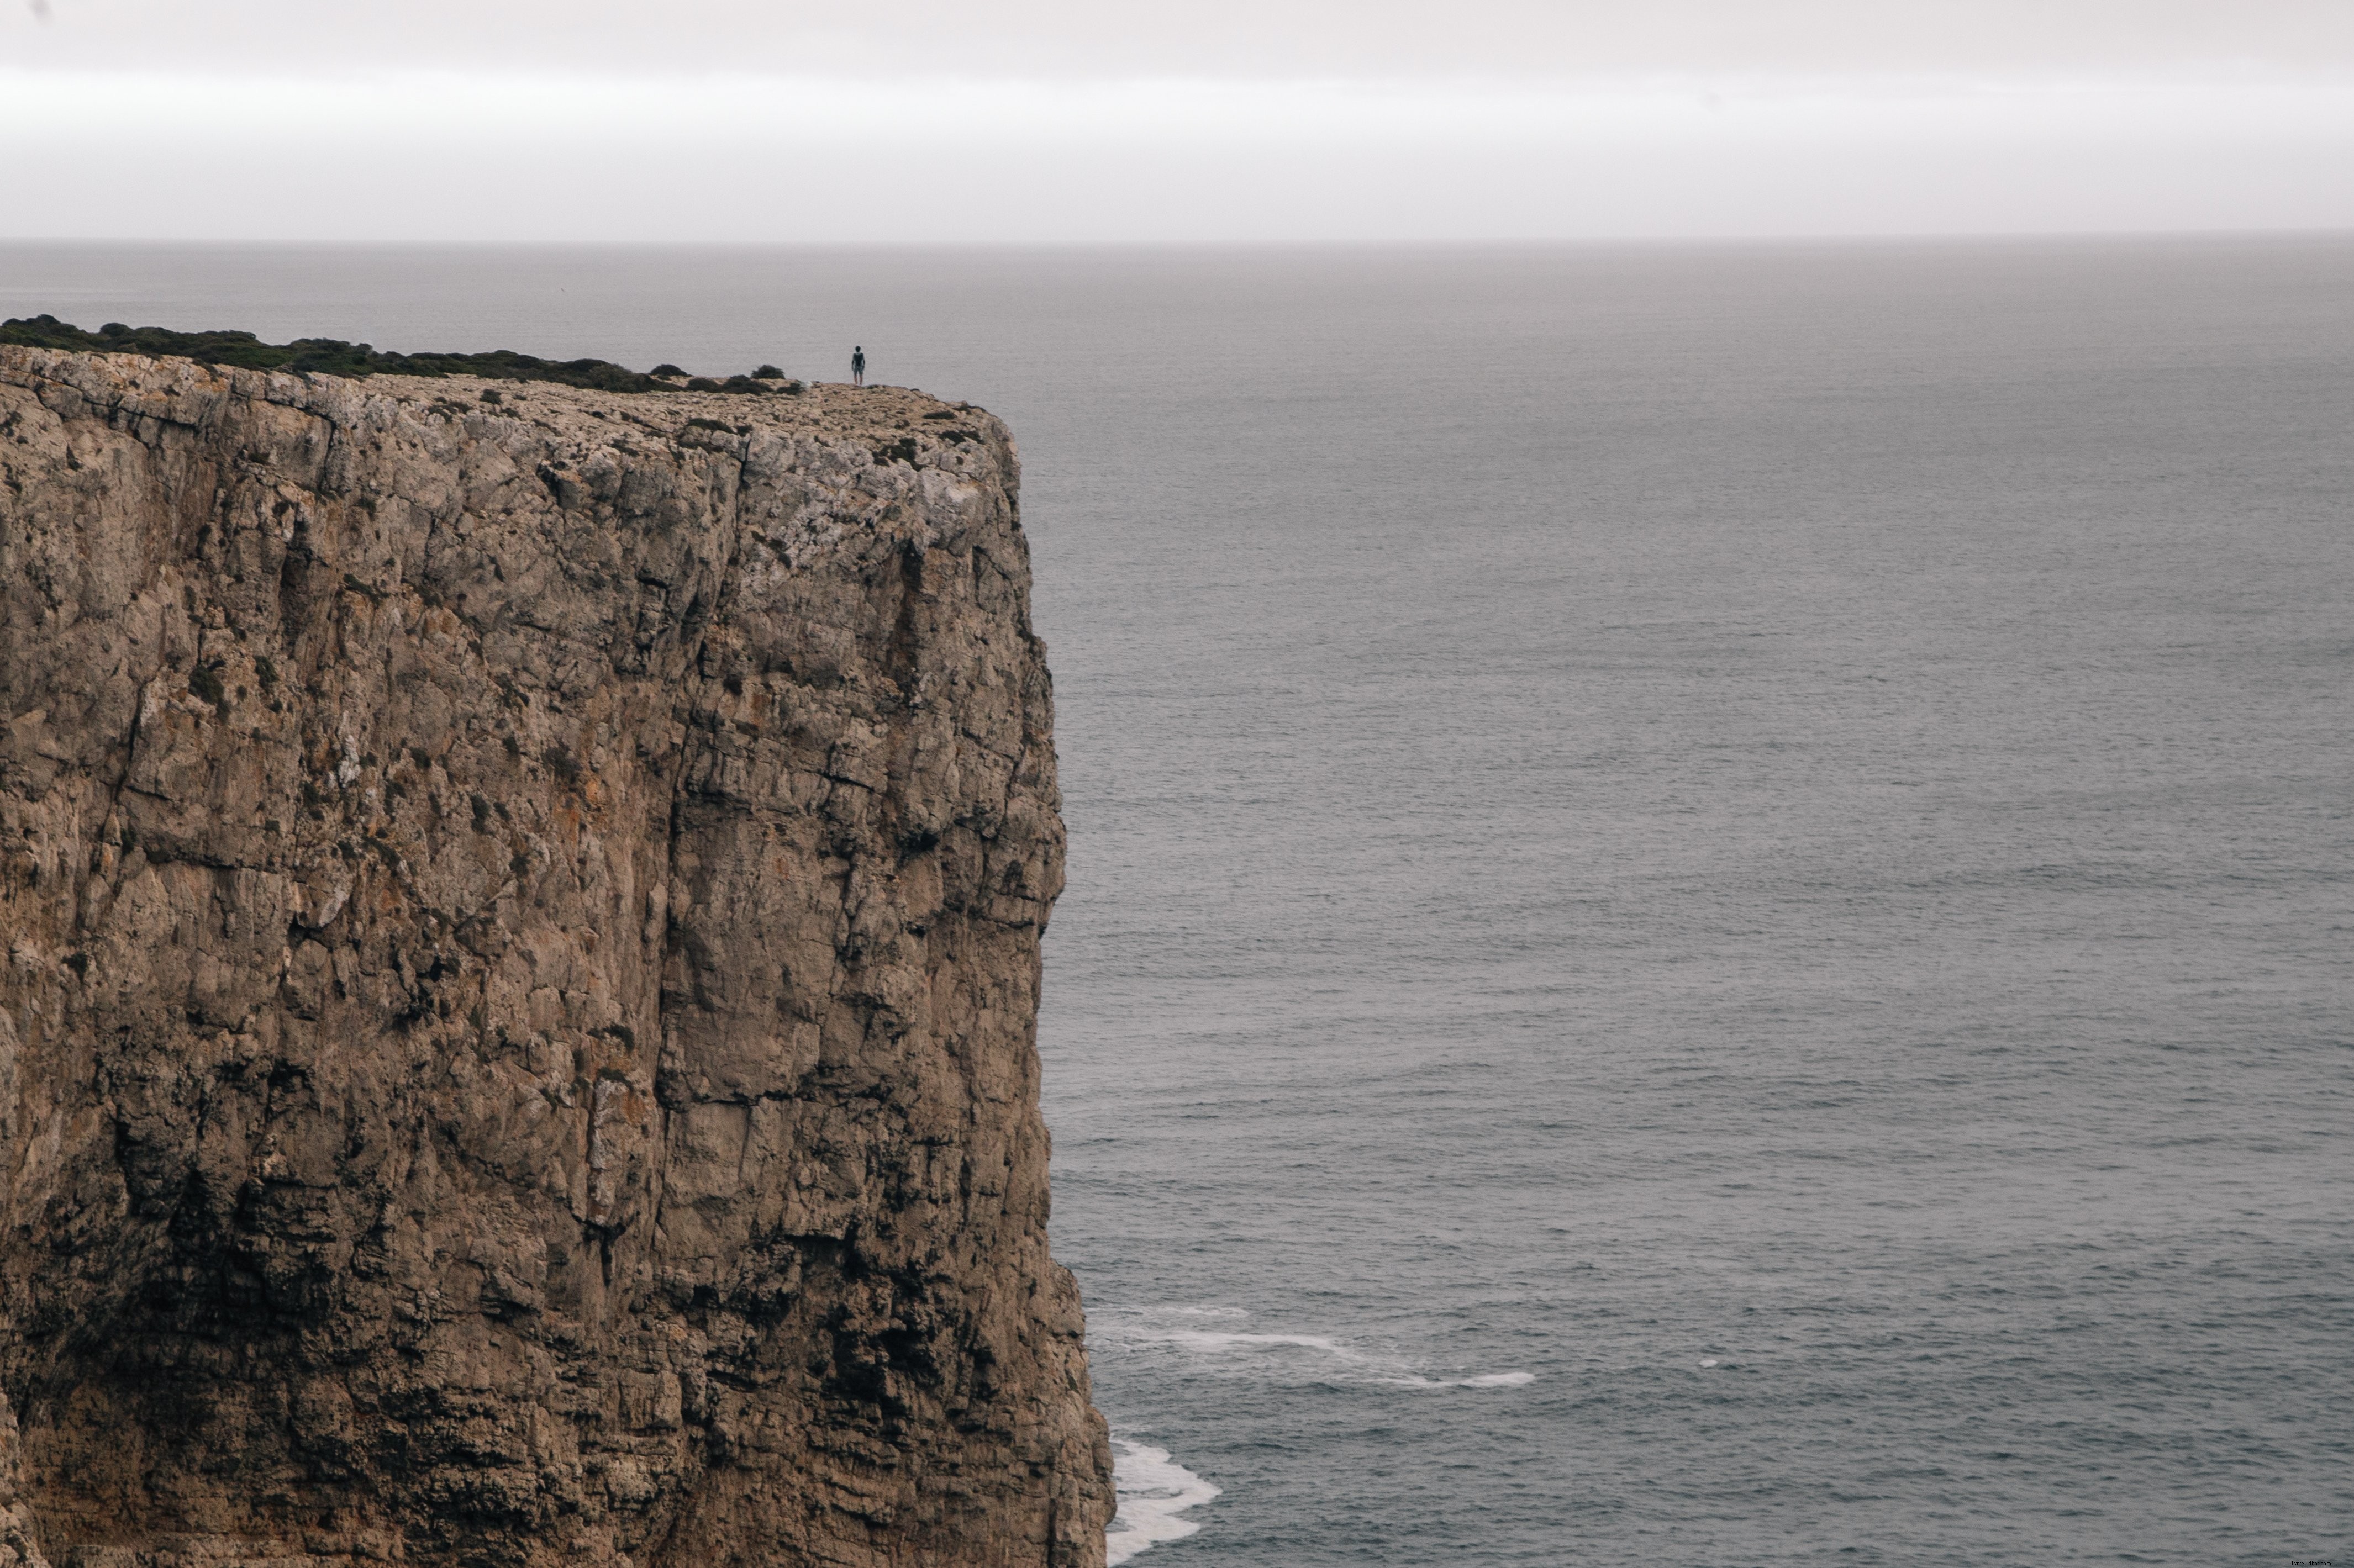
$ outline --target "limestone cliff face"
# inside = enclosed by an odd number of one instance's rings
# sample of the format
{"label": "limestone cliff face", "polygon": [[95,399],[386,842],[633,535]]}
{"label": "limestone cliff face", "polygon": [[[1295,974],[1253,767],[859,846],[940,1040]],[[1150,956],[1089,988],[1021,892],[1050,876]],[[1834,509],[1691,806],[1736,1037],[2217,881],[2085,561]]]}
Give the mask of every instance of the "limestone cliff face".
{"label": "limestone cliff face", "polygon": [[21,1436],[0,1436],[0,1556],[101,1565],[367,1560],[531,1564],[1099,1565],[1111,1500],[1105,1427],[1090,1406],[1077,1293],[1046,1249],[1046,1156],[1034,1041],[1042,930],[1063,874],[1047,674],[1029,621],[1013,446],[990,416],[900,391],[628,396],[455,380],[334,380],[0,346],[0,1382]]}

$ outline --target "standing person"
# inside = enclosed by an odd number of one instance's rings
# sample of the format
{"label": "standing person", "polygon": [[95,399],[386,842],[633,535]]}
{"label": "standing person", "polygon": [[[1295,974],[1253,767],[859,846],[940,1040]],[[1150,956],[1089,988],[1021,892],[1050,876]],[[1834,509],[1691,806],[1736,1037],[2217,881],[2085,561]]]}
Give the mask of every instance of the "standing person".
{"label": "standing person", "polygon": [[856,387],[863,387],[866,364],[865,356],[862,345],[854,345],[852,365],[853,386]]}

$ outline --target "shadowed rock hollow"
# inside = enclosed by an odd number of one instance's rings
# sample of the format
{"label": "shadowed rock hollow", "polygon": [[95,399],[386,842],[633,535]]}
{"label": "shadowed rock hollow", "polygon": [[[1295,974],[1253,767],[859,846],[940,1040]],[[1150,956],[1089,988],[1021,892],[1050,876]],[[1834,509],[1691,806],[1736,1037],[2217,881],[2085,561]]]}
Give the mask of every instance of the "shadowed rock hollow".
{"label": "shadowed rock hollow", "polygon": [[0,1552],[65,1565],[359,1559],[507,1563],[1100,1564],[1111,1497],[1104,1424],[1090,1407],[1076,1289],[1046,1251],[1046,1159],[1034,1038],[1042,930],[1063,876],[1047,671],[1030,625],[1013,443],[991,416],[894,389],[757,397],[505,386],[495,407],[467,379],[353,381],[0,345],[0,1382],[17,1425]]}

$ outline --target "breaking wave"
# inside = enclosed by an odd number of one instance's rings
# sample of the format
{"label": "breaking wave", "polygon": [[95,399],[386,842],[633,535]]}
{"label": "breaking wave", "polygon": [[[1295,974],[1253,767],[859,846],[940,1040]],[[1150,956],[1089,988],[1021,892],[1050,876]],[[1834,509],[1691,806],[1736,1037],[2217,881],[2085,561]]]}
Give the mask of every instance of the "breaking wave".
{"label": "breaking wave", "polygon": [[1181,1517],[1185,1511],[1207,1503],[1218,1496],[1222,1489],[1174,1461],[1166,1450],[1115,1437],[1115,1481],[1119,1509],[1107,1532],[1108,1565],[1121,1564],[1152,1546],[1193,1535],[1201,1528],[1199,1521]]}

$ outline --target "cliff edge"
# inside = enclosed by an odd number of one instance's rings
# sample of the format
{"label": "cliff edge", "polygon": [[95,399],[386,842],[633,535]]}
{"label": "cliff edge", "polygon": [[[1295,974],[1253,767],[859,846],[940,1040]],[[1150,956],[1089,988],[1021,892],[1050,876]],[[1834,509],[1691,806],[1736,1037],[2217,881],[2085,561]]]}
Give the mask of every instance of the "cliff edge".
{"label": "cliff edge", "polygon": [[1109,1445],[1089,1397],[1076,1288],[1046,1252],[1047,1162],[1034,1037],[1042,931],[1063,875],[1048,674],[1030,622],[1014,447],[992,417],[892,388],[754,397],[381,376],[358,381],[0,344],[0,1558],[111,1568],[271,1563],[1100,1565],[1111,1505]]}

